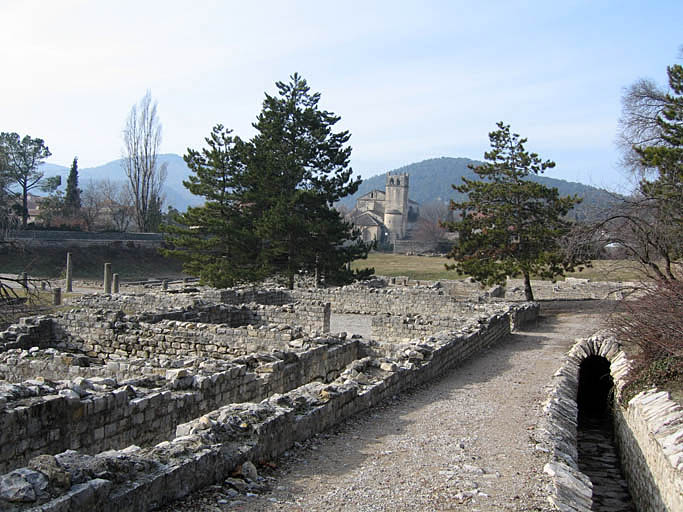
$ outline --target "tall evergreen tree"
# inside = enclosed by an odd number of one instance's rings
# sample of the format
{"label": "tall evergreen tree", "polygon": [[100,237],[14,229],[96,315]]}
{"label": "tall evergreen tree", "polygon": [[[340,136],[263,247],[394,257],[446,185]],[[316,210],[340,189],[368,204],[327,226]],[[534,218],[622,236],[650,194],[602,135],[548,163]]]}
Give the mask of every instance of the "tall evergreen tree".
{"label": "tall evergreen tree", "polygon": [[319,108],[320,93],[311,93],[306,80],[294,73],[288,83],[277,82],[278,95],[273,96],[266,94],[262,109],[254,126],[258,132],[250,144],[249,163],[245,177],[247,202],[251,204],[258,235],[267,242],[262,253],[263,264],[272,272],[284,276],[288,287],[293,287],[295,273],[301,270],[321,271],[320,262],[340,251],[340,244],[353,238],[352,229],[332,207],[337,200],[356,191],[361,180],[353,180],[349,162],[351,147],[347,145],[351,134],[347,131],[333,132],[334,125],[340,120],[339,116]]}
{"label": "tall evergreen tree", "polygon": [[448,256],[457,262],[447,267],[470,275],[478,281],[487,284],[502,284],[507,277],[523,276],[526,300],[534,300],[529,276],[533,274],[546,278],[552,278],[572,268],[576,262],[567,261],[559,249],[559,241],[569,231],[569,223],[563,218],[574,205],[581,201],[576,196],[560,197],[558,190],[526,179],[533,174],[538,174],[556,165],[551,160],[542,161],[537,154],[527,152],[524,146],[527,140],[510,131],[510,126],[499,121],[497,130],[489,134],[492,150],[485,153],[486,164],[471,168],[481,180],[463,179],[464,184],[452,187],[457,191],[468,195],[468,200],[459,203],[451,202],[451,209],[461,211],[461,219],[447,224],[449,230],[459,233],[459,241]]}
{"label": "tall evergreen tree", "polygon": [[206,140],[207,147],[199,151],[189,149],[184,159],[193,174],[184,182],[184,186],[192,193],[205,199],[204,206],[190,207],[184,214],[176,215],[173,223],[165,224],[164,229],[170,235],[166,238],[173,248],[162,251],[165,255],[178,257],[183,260],[185,272],[199,277],[204,282],[217,287],[232,286],[241,282],[253,281],[265,276],[259,258],[260,241],[254,233],[253,219],[248,213],[248,206],[243,200],[243,187],[241,181],[245,171],[244,154],[244,143],[221,125],[216,125]]}
{"label": "tall evergreen tree", "polygon": [[177,220],[182,226],[167,226],[174,249],[165,253],[177,255],[184,259],[186,271],[215,286],[226,286],[242,281],[253,281],[268,276],[281,276],[292,289],[296,273],[307,271],[329,281],[345,280],[356,276],[348,268],[351,259],[366,256],[370,246],[361,242],[358,235],[332,206],[340,198],[357,190],[360,179],[353,180],[349,160],[351,148],[346,145],[350,137],[348,130],[336,133],[331,130],[340,117],[318,108],[319,93],[312,94],[304,79],[295,73],[289,83],[277,82],[278,96],[267,95],[254,126],[258,133],[248,142],[243,141],[218,124],[206,140],[208,147],[200,152],[189,150],[184,159],[195,174],[184,184],[191,192],[206,198],[205,206],[191,209]]}
{"label": "tall evergreen tree", "polygon": [[67,215],[74,215],[81,207],[81,191],[78,186],[78,165],[77,158],[75,156],[67,179],[64,204]]}
{"label": "tall evergreen tree", "polygon": [[[641,181],[640,190],[645,197],[653,199],[657,201],[662,212],[677,230],[675,235],[680,239],[683,233],[683,65],[674,65],[667,68],[670,90],[664,98],[664,107],[661,112],[656,118],[656,123],[659,129],[658,136],[658,143],[650,146],[638,146],[634,148],[644,166],[656,170],[654,179],[645,178]],[[674,257],[681,257],[680,253]]]}

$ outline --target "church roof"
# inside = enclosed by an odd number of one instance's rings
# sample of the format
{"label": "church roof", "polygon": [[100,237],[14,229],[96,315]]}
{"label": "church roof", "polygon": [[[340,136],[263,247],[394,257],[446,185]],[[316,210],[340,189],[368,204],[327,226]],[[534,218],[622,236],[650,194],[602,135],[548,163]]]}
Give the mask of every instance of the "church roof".
{"label": "church roof", "polygon": [[378,226],[383,225],[375,216],[368,212],[365,212],[352,219],[354,225],[367,227]]}
{"label": "church roof", "polygon": [[[357,200],[370,199],[384,199],[385,197],[385,191],[377,189],[373,189],[359,197]],[[374,194],[374,197],[371,197],[372,194]]]}

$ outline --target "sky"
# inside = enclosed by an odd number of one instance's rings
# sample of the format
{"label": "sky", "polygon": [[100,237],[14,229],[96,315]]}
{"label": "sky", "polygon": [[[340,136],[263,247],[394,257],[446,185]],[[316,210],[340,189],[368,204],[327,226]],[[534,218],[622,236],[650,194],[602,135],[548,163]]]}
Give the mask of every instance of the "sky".
{"label": "sky", "polygon": [[500,120],[528,139],[527,148],[558,164],[545,175],[625,192],[629,187],[629,176],[620,166],[615,142],[623,89],[642,77],[666,85],[666,66],[681,61],[683,2],[679,1],[436,1],[290,1],[58,0],[0,0],[0,130],[43,138],[53,154],[46,162],[67,166],[78,155],[80,168],[97,166],[121,157],[123,128],[130,109],[150,89],[164,130],[160,153],[184,154],[188,148],[200,149],[213,126],[220,123],[246,139],[253,135],[252,123],[260,112],[265,92],[276,93],[275,83],[298,71],[321,96],[320,106],[343,117],[337,126],[350,131],[354,173],[365,178],[429,158],[444,156],[481,159],[489,146],[488,134]]}

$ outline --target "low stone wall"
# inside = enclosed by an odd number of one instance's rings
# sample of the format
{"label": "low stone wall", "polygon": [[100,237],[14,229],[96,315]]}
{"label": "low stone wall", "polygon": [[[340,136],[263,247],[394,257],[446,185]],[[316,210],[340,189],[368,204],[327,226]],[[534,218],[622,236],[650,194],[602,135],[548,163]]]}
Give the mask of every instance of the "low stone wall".
{"label": "low stone wall", "polygon": [[284,290],[240,289],[217,289],[202,287],[193,287],[180,289],[158,290],[145,289],[116,294],[87,294],[73,300],[71,304],[75,307],[90,308],[110,310],[121,310],[129,314],[173,312],[190,308],[196,309],[213,305],[228,305],[237,306],[245,304],[274,305],[290,304],[294,301],[290,293]]}
{"label": "low stone wall", "polygon": [[443,290],[436,288],[418,287],[414,288],[406,287],[392,287],[376,288],[359,285],[353,285],[340,288],[316,289],[296,289],[291,292],[295,299],[312,301],[331,302],[332,312],[342,314],[363,314],[367,315],[388,314],[402,315],[411,314],[437,314],[444,308],[455,307],[455,301]]}
{"label": "low stone wall", "polygon": [[499,315],[509,313],[511,331],[517,326],[521,327],[525,324],[537,320],[540,306],[536,303],[528,303],[512,304],[503,302],[490,304],[458,303],[457,307],[450,307],[452,313],[446,316],[433,314],[428,316],[418,315],[391,315],[387,314],[374,316],[371,321],[372,337],[381,341],[404,342],[417,339],[422,340],[429,338],[438,332],[449,331],[469,330],[470,326],[495,314]]}
{"label": "low stone wall", "polygon": [[[638,510],[647,512],[683,510],[683,409],[670,399],[668,393],[651,390],[640,393],[624,408],[616,403],[614,413],[616,438],[631,493]],[[605,357],[610,363],[610,371],[615,385],[616,397],[620,396],[630,364],[616,340],[606,335],[599,334],[585,340],[579,340],[570,351],[565,362],[555,375],[550,398],[544,408],[545,415],[539,433],[539,441],[550,449],[551,459],[544,471],[552,477],[553,487],[550,499],[559,510],[591,511],[592,487],[590,480],[578,469],[577,434],[578,409],[576,401],[578,390],[579,366],[584,359],[592,355]]]}
{"label": "low stone wall", "polygon": [[95,453],[112,448],[119,449],[132,444],[147,445],[171,438],[176,426],[229,403],[261,400],[276,393],[283,393],[315,380],[329,382],[338,376],[344,368],[359,357],[358,340],[343,341],[333,338],[320,339],[321,344],[300,353],[264,354],[237,360],[219,372],[209,373],[183,368],[166,370],[165,379],[156,380],[157,388],[145,389],[135,381],[119,384],[111,379],[96,379],[91,381],[82,378],[69,382],[53,383],[43,380],[0,386],[0,404],[5,406],[0,413],[0,473],[16,467],[38,454],[54,454],[69,449],[78,449],[85,453]]}
{"label": "low stone wall", "polygon": [[104,360],[126,358],[146,358],[155,355],[163,355],[176,358],[203,357],[218,359],[230,359],[240,355],[255,352],[288,349],[291,341],[304,338],[304,330],[286,326],[266,325],[258,327],[250,326],[232,328],[228,325],[195,323],[164,320],[153,324],[141,322],[130,325],[124,324],[103,328],[87,328],[87,333],[73,334],[75,330],[56,330],[54,346],[60,349],[81,352]]}
{"label": "low stone wall", "polygon": [[540,305],[536,302],[524,302],[509,307],[509,311],[511,323],[511,330],[521,329],[528,324],[537,322],[540,311]]}
{"label": "low stone wall", "polygon": [[[45,455],[31,461],[28,468],[21,468],[0,477],[0,487],[6,481],[26,491],[26,505],[15,501],[0,501],[4,510],[13,511],[42,503],[40,511],[83,510],[120,511],[147,511],[214,482],[221,481],[246,460],[271,460],[299,441],[323,430],[394,395],[434,378],[475,352],[500,340],[509,330],[510,321],[507,315],[493,317],[476,331],[464,336],[441,334],[429,343],[417,344],[395,360],[367,357],[354,362],[332,384],[310,383],[282,395],[276,395],[258,404],[239,404],[222,407],[194,421],[177,427],[175,439],[147,449],[136,448],[89,457],[80,453],[65,452],[52,459]],[[69,485],[63,484],[67,475]]]}
{"label": "low stone wall", "polygon": [[[545,281],[532,281],[532,288],[535,300],[566,300],[609,299],[618,300],[629,294],[636,287],[636,283],[628,282],[618,282],[594,281],[587,279],[573,278],[569,277],[564,280],[555,282]],[[505,299],[510,300],[525,300],[523,280],[518,279],[511,279],[506,282]]]}

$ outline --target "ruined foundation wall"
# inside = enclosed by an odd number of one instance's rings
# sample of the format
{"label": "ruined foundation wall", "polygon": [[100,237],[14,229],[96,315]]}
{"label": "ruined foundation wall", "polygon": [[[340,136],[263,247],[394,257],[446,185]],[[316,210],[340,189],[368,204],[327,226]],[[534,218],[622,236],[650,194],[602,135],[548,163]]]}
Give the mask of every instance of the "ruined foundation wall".
{"label": "ruined foundation wall", "polygon": [[[327,332],[329,328],[329,307],[318,301],[302,301],[294,303],[290,298],[287,303],[276,305],[266,305],[255,302],[236,305],[203,301],[196,298],[188,301],[188,297],[168,295],[149,294],[152,300],[146,294],[130,295],[99,295],[95,294],[80,298],[73,303],[74,308],[71,312],[72,319],[77,320],[81,316],[81,325],[89,325],[94,321],[98,321],[98,316],[112,317],[111,313],[122,312],[115,320],[121,321],[123,316],[130,320],[154,323],[164,320],[190,321],[204,323],[227,324],[232,327],[278,323],[301,326],[310,332],[315,331]],[[207,291],[204,295],[210,295]]]}
{"label": "ruined foundation wall", "polygon": [[412,314],[423,314],[428,315],[437,314],[444,308],[459,307],[454,299],[441,290],[422,288],[394,287],[376,288],[357,286],[350,286],[341,288],[317,289],[301,289],[293,290],[292,294],[295,299],[331,302],[332,312],[342,314],[362,314],[366,315],[389,314],[403,315]]}
{"label": "ruined foundation wall", "polygon": [[[298,441],[305,439],[396,394],[432,379],[470,355],[503,338],[509,331],[510,320],[505,314],[479,325],[478,331],[462,336],[439,335],[428,347],[413,345],[413,353],[423,349],[423,358],[402,357],[388,370],[376,360],[367,359],[358,361],[331,384],[311,383],[282,395],[277,395],[259,404],[240,404],[223,407],[187,424],[178,426],[175,439],[148,449],[104,453],[90,459],[71,453],[58,455],[59,464],[67,469],[79,464],[84,478],[66,492],[41,506],[43,512],[63,510],[139,511],[150,510],[166,502],[183,496],[210,483],[223,480],[239,464],[247,460],[271,460]],[[123,469],[109,480],[100,477],[88,467],[109,467],[109,463]],[[363,382],[349,378],[360,370],[371,376]],[[15,475],[43,475],[27,469]],[[25,478],[9,474],[2,478]],[[8,510],[20,510],[9,503]]]}
{"label": "ruined foundation wall", "polygon": [[[186,369],[167,370],[164,387],[156,390],[145,390],[127,385],[102,393],[86,387],[82,398],[69,392],[61,396],[55,388],[32,381],[5,389],[9,393],[1,396],[5,406],[0,413],[0,473],[25,463],[33,456],[44,453],[55,454],[68,449],[75,449],[87,453],[95,453],[109,449],[120,449],[132,444],[144,446],[171,438],[178,424],[189,421],[226,404],[264,399],[276,393],[283,393],[315,380],[327,382],[337,377],[342,370],[359,356],[358,340],[351,340],[335,345],[322,345],[297,354],[291,353],[283,360],[263,363],[250,370],[243,364],[236,364],[222,371],[206,375]],[[43,391],[43,395],[32,397],[31,394]],[[80,380],[80,388],[88,384]]]}
{"label": "ruined foundation wall", "polygon": [[237,306],[242,304],[281,305],[293,302],[291,295],[285,290],[241,289],[217,289],[198,287],[195,291],[173,290],[151,290],[133,291],[117,294],[86,294],[76,299],[71,303],[75,306],[107,310],[120,309],[128,313],[133,313],[170,311],[209,304],[221,304]]}

